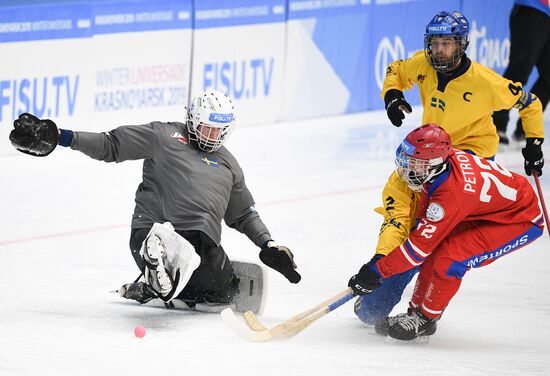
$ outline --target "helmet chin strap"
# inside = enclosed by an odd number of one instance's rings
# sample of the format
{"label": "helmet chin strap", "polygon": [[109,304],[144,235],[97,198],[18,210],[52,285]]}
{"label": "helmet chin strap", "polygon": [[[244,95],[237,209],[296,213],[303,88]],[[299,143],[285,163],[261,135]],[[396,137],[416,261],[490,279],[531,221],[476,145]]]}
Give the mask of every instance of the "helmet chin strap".
{"label": "helmet chin strap", "polygon": [[417,185],[415,185],[407,184],[412,191],[418,192],[422,191],[425,184],[433,182],[437,176],[444,172],[447,168],[448,162],[446,162],[436,167],[429,172],[424,180],[421,184]]}

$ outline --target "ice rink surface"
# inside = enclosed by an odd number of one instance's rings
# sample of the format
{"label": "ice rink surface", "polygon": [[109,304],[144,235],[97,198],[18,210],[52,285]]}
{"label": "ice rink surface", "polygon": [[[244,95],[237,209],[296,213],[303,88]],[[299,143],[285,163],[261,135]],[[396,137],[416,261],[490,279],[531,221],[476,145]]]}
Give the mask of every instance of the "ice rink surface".
{"label": "ice rink surface", "polygon": [[[47,158],[35,158],[21,154],[1,157],[0,216],[0,375],[317,375],[371,375],[376,376],[403,375],[550,375],[550,298],[547,290],[550,285],[550,241],[547,231],[537,242],[488,266],[468,273],[429,344],[398,343],[379,337],[354,317],[352,302],[329,314],[297,336],[286,342],[249,343],[230,332],[218,315],[143,307],[109,293],[139,275],[128,248],[129,228],[135,191],[141,176],[141,161],[111,164],[95,161],[77,152],[61,147]],[[275,240],[291,248],[303,279],[299,285],[291,285],[277,273],[270,271],[267,305],[260,319],[270,327],[344,289],[350,276],[373,255],[382,218],[372,210],[380,204],[381,191],[393,167],[394,150],[404,135],[419,124],[420,109],[416,109],[401,129],[390,126],[382,112],[237,129],[227,144],[242,166],[259,212]],[[243,235],[225,226],[222,243],[231,258],[259,262],[257,248]],[[496,159],[515,171],[523,171],[521,153],[517,150],[501,153]],[[540,179],[548,202],[550,198],[550,165]],[[413,287],[411,283],[394,313],[404,312]],[[140,340],[132,332],[137,324],[146,327],[147,335]],[[8,140],[0,140],[1,148],[10,148]],[[548,142],[544,153],[550,155]],[[78,126],[65,126],[79,131]]]}

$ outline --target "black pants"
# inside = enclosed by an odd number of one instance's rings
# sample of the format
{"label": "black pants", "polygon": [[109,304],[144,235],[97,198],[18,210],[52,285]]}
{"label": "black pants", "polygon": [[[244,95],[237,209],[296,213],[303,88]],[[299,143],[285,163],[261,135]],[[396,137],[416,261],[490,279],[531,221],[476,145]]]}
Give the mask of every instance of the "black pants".
{"label": "black pants", "polygon": [[[217,246],[210,238],[200,231],[175,231],[191,243],[197,253],[201,258],[201,262],[199,266],[192,275],[188,283],[177,298],[190,302],[201,303],[205,302],[222,303],[226,303],[230,302],[235,294],[237,288],[238,282],[234,275],[231,263],[224,250],[221,246]],[[144,262],[139,253],[142,244],[150,230],[147,227],[143,229],[132,229],[130,240],[130,247],[134,260],[143,274],[145,266]]]}
{"label": "black pants", "polygon": [[[524,86],[535,65],[540,75],[530,91],[538,97],[542,104],[544,111],[550,98],[550,17],[532,7],[514,6],[510,16],[510,40],[511,44],[509,64],[503,76],[515,82],[521,82]],[[509,110],[503,110],[494,113],[493,118],[498,131],[506,132],[507,125],[509,120]],[[519,119],[516,129],[516,134],[524,133]]]}

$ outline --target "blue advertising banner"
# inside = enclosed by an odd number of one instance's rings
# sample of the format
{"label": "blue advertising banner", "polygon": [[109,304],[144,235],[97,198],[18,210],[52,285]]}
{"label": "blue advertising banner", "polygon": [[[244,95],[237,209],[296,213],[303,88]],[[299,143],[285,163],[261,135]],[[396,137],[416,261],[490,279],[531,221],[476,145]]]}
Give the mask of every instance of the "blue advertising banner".
{"label": "blue advertising banner", "polygon": [[292,119],[313,117],[365,110],[367,106],[366,98],[369,71],[364,64],[370,49],[368,34],[370,29],[370,1],[342,0],[321,1],[303,0],[289,0],[289,17],[287,31],[287,37],[284,104],[282,119]]}
{"label": "blue advertising banner", "polygon": [[504,72],[508,64],[510,50],[509,29],[509,15],[513,5],[514,0],[486,0],[482,2],[470,0],[463,0],[463,13],[470,23],[470,34],[469,38],[470,42],[467,53],[470,58],[494,70],[500,74]]}
{"label": "blue advertising banner", "polygon": [[[85,113],[90,94],[93,99],[92,113],[120,113],[125,118],[139,110],[145,112],[155,108],[169,107],[176,113],[187,103],[189,92],[212,88],[225,92],[236,101],[241,113],[240,122],[248,124],[350,113],[383,108],[384,104],[380,95],[388,64],[394,60],[405,59],[423,48],[425,25],[440,10],[460,10],[470,22],[470,43],[467,53],[470,58],[502,74],[507,67],[510,53],[509,18],[514,0],[140,0],[26,0],[0,0],[0,54],[6,56],[21,54],[29,48],[52,57],[49,62],[39,66],[23,61],[4,70],[0,79],[0,122],[9,120],[22,109],[32,109],[38,114],[70,117]],[[404,94],[412,105],[421,104],[415,88]],[[535,68],[526,86],[529,90],[538,75]]]}
{"label": "blue advertising banner", "polygon": [[224,92],[234,100],[237,113],[237,120],[240,125],[268,123],[278,120],[283,91],[282,87],[285,70],[285,42],[286,0],[236,0],[226,1],[202,0],[195,2],[194,16],[196,29],[193,34],[193,51],[191,85],[191,97],[202,90],[215,89]]}
{"label": "blue advertising banner", "polygon": [[191,0],[153,1],[134,0],[128,1],[65,2],[61,3],[57,2],[34,3],[0,7],[0,43],[58,39],[90,37],[94,34],[179,29],[192,27],[191,6]]}
{"label": "blue advertising banner", "polygon": [[191,0],[152,0],[114,1],[106,1],[94,2],[92,9],[94,34],[90,48],[94,53],[90,63],[91,83],[91,118],[93,124],[103,124],[139,123],[157,120],[168,120],[183,119],[188,102],[192,51],[192,34],[193,16]]}
{"label": "blue advertising banner", "polygon": [[31,4],[0,8],[0,43],[13,42],[19,42],[33,40],[41,40],[71,38],[82,38],[91,36],[90,5],[86,3],[64,3],[62,7],[57,4],[46,3],[44,4]]}
{"label": "blue advertising banner", "polygon": [[[427,0],[401,0],[399,1],[376,1],[372,8],[372,22],[369,29],[369,35],[371,48],[364,65],[369,71],[369,77],[367,99],[367,105],[365,109],[378,109],[384,107],[384,102],[380,95],[386,71],[388,64],[395,60],[408,58],[416,52],[424,48],[424,39],[425,27],[435,14],[442,10],[460,10],[461,0],[440,0],[436,2]],[[408,101],[413,105],[421,104],[417,88],[414,89],[404,94]]]}
{"label": "blue advertising banner", "polygon": [[[92,130],[104,130],[122,123],[128,124],[160,120],[184,119],[189,94],[192,42],[192,0],[72,1],[57,0],[48,2],[27,2],[15,8],[0,0],[0,56],[11,56],[10,63],[4,65],[0,75],[0,137],[5,138],[14,119],[22,112],[30,112],[37,116],[50,118],[56,122],[78,124]],[[0,155],[14,151],[0,149]]]}
{"label": "blue advertising banner", "polygon": [[[463,12],[469,20],[471,28],[470,37],[470,44],[468,50],[468,55],[474,60],[494,70],[502,75],[508,66],[510,51],[510,39],[509,20],[510,14],[514,4],[514,0],[486,0],[482,2],[473,0],[463,0]],[[529,90],[532,85],[537,79],[538,75],[535,67],[534,68],[525,87]]]}
{"label": "blue advertising banner", "polygon": [[172,0],[140,1],[134,0],[130,1],[94,2],[92,10],[93,24],[93,34],[146,31],[192,28],[191,7],[191,0]]}
{"label": "blue advertising banner", "polygon": [[195,9],[194,16],[196,29],[233,26],[240,25],[263,24],[267,23],[282,22],[286,21],[286,0],[235,0],[231,1],[207,0],[195,1]]}
{"label": "blue advertising banner", "polygon": [[289,0],[289,19],[297,19],[340,16],[358,13],[365,13],[366,8],[371,4],[371,0]]}

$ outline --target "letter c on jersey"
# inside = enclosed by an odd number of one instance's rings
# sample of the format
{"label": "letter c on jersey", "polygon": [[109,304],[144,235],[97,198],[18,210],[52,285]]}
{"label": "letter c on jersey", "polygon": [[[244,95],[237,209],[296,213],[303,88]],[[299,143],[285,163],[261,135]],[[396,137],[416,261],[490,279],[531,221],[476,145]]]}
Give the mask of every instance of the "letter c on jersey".
{"label": "letter c on jersey", "polygon": [[471,100],[470,101],[469,96],[473,95],[473,93],[469,92],[465,92],[463,95],[463,99],[468,102],[472,101]]}

